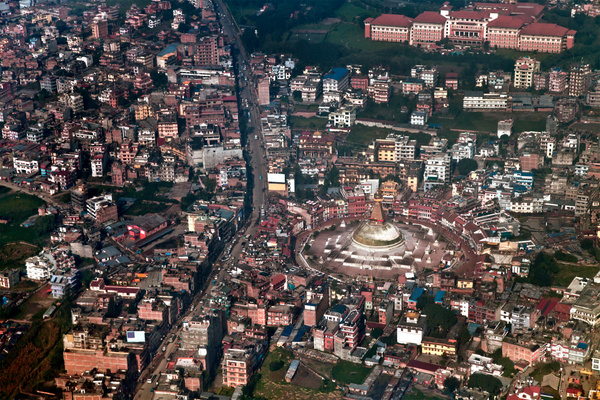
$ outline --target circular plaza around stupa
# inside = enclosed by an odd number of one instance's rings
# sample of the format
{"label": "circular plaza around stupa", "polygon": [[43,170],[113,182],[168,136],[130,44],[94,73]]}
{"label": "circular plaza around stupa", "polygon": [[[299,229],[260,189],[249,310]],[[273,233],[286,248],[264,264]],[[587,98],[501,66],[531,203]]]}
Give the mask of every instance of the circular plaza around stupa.
{"label": "circular plaza around stupa", "polygon": [[369,217],[361,221],[347,221],[321,231],[311,239],[301,255],[311,267],[330,273],[353,276],[361,275],[384,279],[394,277],[407,272],[417,272],[422,269],[435,267],[452,257],[447,243],[442,236],[430,229],[416,224],[403,224],[386,217],[379,204],[375,203]]}
{"label": "circular plaza around stupa", "polygon": [[394,222],[386,221],[380,204],[376,203],[369,219],[362,222],[360,226],[355,230],[352,236],[352,240],[355,245],[371,251],[389,251],[401,246],[404,242],[403,235],[399,228]]}

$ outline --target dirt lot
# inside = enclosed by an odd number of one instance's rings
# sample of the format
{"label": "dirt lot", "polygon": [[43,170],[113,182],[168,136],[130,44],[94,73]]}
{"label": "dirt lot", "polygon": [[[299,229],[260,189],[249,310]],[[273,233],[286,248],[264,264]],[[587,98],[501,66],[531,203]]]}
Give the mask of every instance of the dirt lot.
{"label": "dirt lot", "polygon": [[47,284],[42,287],[26,301],[21,305],[21,309],[19,313],[15,317],[15,319],[20,320],[31,320],[34,315],[40,312],[44,312],[53,304],[56,299],[52,298],[51,293],[48,293],[51,289],[50,285]]}
{"label": "dirt lot", "polygon": [[301,364],[300,365],[293,379],[292,378],[292,383],[299,386],[316,390],[320,389],[322,379],[316,374],[305,366]]}
{"label": "dirt lot", "polygon": [[328,363],[311,359],[307,357],[298,357],[303,361],[301,362],[305,364],[322,375],[330,379],[332,375],[332,371],[334,364],[332,363]]}
{"label": "dirt lot", "polygon": [[[301,363],[301,365],[291,383],[285,382],[285,375],[291,362],[294,358],[294,354],[290,351],[278,348],[270,352],[264,362],[260,371],[261,377],[254,393],[257,396],[262,396],[269,400],[313,400],[317,395],[320,400],[337,400],[343,398],[343,392],[339,390],[335,390],[330,381],[329,386],[324,387],[322,379],[308,368]],[[271,371],[271,366],[273,362],[279,360],[284,361],[283,366],[275,371]],[[331,366],[328,371],[331,372]],[[315,360],[315,364],[319,363]],[[314,367],[310,364],[310,368]]]}
{"label": "dirt lot", "polygon": [[22,268],[26,259],[38,253],[38,247],[27,243],[11,243],[0,247],[0,269]]}

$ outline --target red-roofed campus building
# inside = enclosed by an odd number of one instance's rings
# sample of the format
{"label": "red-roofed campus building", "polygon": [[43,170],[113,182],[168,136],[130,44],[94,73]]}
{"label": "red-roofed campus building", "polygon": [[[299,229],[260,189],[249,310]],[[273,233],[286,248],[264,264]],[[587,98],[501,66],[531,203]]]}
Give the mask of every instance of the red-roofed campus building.
{"label": "red-roofed campus building", "polygon": [[444,27],[447,19],[437,12],[426,11],[416,17],[413,21],[411,32],[411,44],[420,43],[434,43],[442,40],[444,36]]}
{"label": "red-roofed campus building", "polygon": [[445,38],[456,44],[476,46],[488,42],[491,48],[501,48],[552,53],[557,53],[572,48],[576,31],[553,24],[539,23],[544,7],[537,4],[520,4],[476,3],[468,9],[453,11],[451,6],[446,4],[441,8],[439,13],[427,11],[412,19],[402,15],[384,14],[377,18],[369,18],[365,20],[365,37],[378,41],[399,42],[418,45],[438,42]]}
{"label": "red-roofed campus building", "polygon": [[519,50],[524,51],[533,51],[553,53],[559,53],[564,50],[570,49],[573,45],[576,31],[565,28],[555,24],[541,23],[533,23],[521,29],[520,36],[520,43]]}
{"label": "red-roofed campus building", "polygon": [[410,32],[412,24],[412,20],[409,18],[402,15],[384,14],[373,20],[369,18],[365,21],[365,37],[377,41],[402,42],[410,42]]}

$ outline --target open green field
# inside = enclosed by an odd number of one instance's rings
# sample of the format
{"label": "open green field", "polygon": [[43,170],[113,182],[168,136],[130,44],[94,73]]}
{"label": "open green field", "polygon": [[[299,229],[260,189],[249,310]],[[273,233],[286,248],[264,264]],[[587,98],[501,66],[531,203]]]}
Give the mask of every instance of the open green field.
{"label": "open green field", "polygon": [[410,393],[406,394],[403,398],[403,400],[435,400],[433,399],[440,400],[444,398],[442,397],[429,395],[424,393],[417,389],[413,389]]}
{"label": "open green field", "polygon": [[[357,118],[365,118],[389,121],[393,121],[399,123],[407,123],[410,117],[409,114],[416,106],[416,100],[403,96],[400,94],[393,94],[390,98],[389,104],[376,104],[370,101],[367,104],[365,108],[357,113]],[[401,112],[401,107],[406,107],[409,109],[404,113]]]}
{"label": "open green field", "polygon": [[311,112],[317,112],[319,108],[319,104],[311,104],[305,103],[307,104],[301,103],[295,103],[294,106],[294,111]]}
{"label": "open green field", "polygon": [[23,268],[25,260],[30,257],[35,255],[39,252],[39,248],[35,245],[23,243],[12,243],[6,244],[0,247],[0,269]]}
{"label": "open green field", "polygon": [[[292,352],[279,348],[277,348],[269,352],[260,370],[260,379],[253,394],[271,400],[278,400],[282,399],[291,400],[313,400],[317,395],[319,399],[328,400],[337,400],[343,398],[343,393],[335,389],[332,383],[328,381],[322,381],[319,389],[312,389],[308,387],[300,386],[285,381],[285,375],[290,364],[294,357]],[[297,381],[294,378],[293,382]],[[318,383],[313,381],[312,383]]]}
{"label": "open green field", "polygon": [[165,203],[150,202],[142,200],[136,200],[134,204],[125,210],[125,215],[137,216],[144,215],[150,213],[160,213],[164,211],[169,208],[169,205]]}
{"label": "open green field", "polygon": [[395,133],[395,131],[388,129],[372,127],[361,125],[355,125],[347,136],[346,141],[347,144],[353,146],[364,146],[368,144],[375,139],[379,139],[387,137],[391,133]]}
{"label": "open green field", "polygon": [[290,116],[289,122],[291,129],[300,129],[317,130],[321,130],[325,129],[328,121],[326,118],[322,118],[314,117],[308,118],[297,116]]}
{"label": "open green field", "polygon": [[332,372],[332,376],[335,381],[346,384],[354,383],[357,384],[362,384],[366,378],[372,370],[372,368],[368,368],[362,365],[342,360],[339,360],[333,368]]}
{"label": "open green field", "polygon": [[591,266],[587,266],[575,264],[558,263],[560,270],[554,277],[553,280],[553,284],[559,286],[565,287],[569,285],[575,277],[592,278],[598,273],[599,269],[598,267]]}
{"label": "open green field", "polygon": [[[35,196],[19,193],[10,193],[0,198],[0,218],[9,220],[8,224],[0,224],[0,248],[4,248],[10,244],[17,244],[24,242],[32,244],[37,250],[36,246],[42,245],[49,232],[53,228],[52,224],[49,220],[53,218],[52,216],[39,217],[36,222],[32,227],[25,228],[19,225],[32,216],[37,214],[38,207],[46,203]],[[7,253],[4,250],[0,255],[0,259],[7,263],[0,265],[0,268],[6,268],[18,266],[23,259],[28,257],[29,251],[25,246],[21,246],[12,253]]]}
{"label": "open green field", "polygon": [[34,196],[19,193],[15,193],[2,197],[0,200],[0,218],[4,218],[12,220],[17,225],[25,221],[29,217],[37,213],[37,209],[44,204],[44,201]]}
{"label": "open green field", "polygon": [[434,117],[429,120],[430,123],[441,124],[446,128],[488,132],[493,133],[497,132],[497,124],[499,120],[514,119],[513,132],[536,131],[543,131],[545,128],[546,118],[549,113],[516,113],[472,112],[461,112],[459,115],[453,118]]}
{"label": "open green field", "polygon": [[363,16],[368,17],[377,17],[380,13],[376,11],[372,10],[368,10],[355,4],[348,2],[346,2],[335,12],[336,16],[341,19],[347,22],[352,22],[359,18]]}
{"label": "open green field", "polygon": [[541,364],[536,366],[534,370],[530,372],[530,376],[532,377],[541,384],[544,376],[559,371],[561,367],[559,362],[551,362],[549,363]]}
{"label": "open green field", "polygon": [[600,124],[598,123],[589,123],[579,122],[571,125],[570,128],[576,130],[591,132],[596,134],[600,133]]}
{"label": "open green field", "polygon": [[98,195],[104,192],[108,192],[113,193],[113,199],[117,200],[121,197],[126,197],[141,200],[151,199],[156,202],[175,203],[178,201],[166,197],[173,186],[173,183],[169,182],[143,182],[141,188],[140,186],[134,187],[117,188],[109,186],[104,186],[100,184],[90,184],[91,191],[91,195]]}

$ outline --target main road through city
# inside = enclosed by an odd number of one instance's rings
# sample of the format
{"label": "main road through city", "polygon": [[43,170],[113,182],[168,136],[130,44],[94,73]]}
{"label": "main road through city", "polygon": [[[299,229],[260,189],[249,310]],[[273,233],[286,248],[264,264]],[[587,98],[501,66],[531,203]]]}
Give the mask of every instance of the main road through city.
{"label": "main road through city", "polygon": [[[231,44],[231,50],[235,57],[238,72],[237,76],[239,89],[239,96],[242,104],[247,104],[249,111],[248,132],[246,148],[250,156],[250,164],[254,181],[252,201],[252,213],[247,220],[247,226],[244,233],[252,236],[257,232],[261,206],[267,207],[267,183],[266,156],[261,129],[260,114],[257,98],[256,81],[249,67],[248,56],[241,41],[240,34],[227,8],[222,0],[214,0],[215,11],[219,15],[224,34],[226,34]],[[157,377],[151,382],[146,381],[151,377],[158,376],[166,369],[167,361],[172,353],[176,351],[177,338],[181,332],[181,321],[186,317],[193,317],[198,311],[200,307],[196,307],[200,299],[212,285],[211,281],[218,283],[226,278],[226,270],[219,267],[213,270],[204,288],[199,291],[192,307],[187,311],[186,315],[178,320],[160,345],[158,353],[141,375],[137,385],[135,399],[150,400],[153,396],[152,389],[156,387]],[[242,251],[241,240],[236,240],[232,247],[230,256],[232,263],[239,258]]]}

